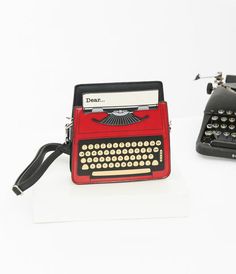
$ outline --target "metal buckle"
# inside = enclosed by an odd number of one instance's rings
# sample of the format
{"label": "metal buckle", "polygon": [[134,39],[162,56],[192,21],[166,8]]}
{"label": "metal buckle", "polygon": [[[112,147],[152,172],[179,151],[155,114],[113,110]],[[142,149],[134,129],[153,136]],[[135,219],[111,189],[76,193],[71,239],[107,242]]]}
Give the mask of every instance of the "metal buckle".
{"label": "metal buckle", "polygon": [[65,139],[65,144],[68,144],[71,140],[71,131],[73,124],[73,118],[69,117],[65,117],[70,120],[68,121],[70,122],[66,123],[65,128],[65,132],[66,136]]}
{"label": "metal buckle", "polygon": [[20,186],[14,185],[12,189],[17,195],[22,195],[23,193],[23,191],[18,187]]}

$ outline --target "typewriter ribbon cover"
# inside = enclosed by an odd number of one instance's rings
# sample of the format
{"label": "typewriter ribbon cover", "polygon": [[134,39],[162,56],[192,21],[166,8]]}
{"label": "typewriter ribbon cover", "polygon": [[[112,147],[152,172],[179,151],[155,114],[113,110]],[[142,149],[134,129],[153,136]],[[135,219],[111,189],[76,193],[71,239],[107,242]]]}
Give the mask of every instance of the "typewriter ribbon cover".
{"label": "typewriter ribbon cover", "polygon": [[73,118],[71,163],[72,179],[76,184],[81,184],[128,181],[155,179],[159,179],[167,177],[170,172],[170,151],[169,128],[167,104],[164,100],[162,82],[140,82],[122,83],[79,85],[75,87],[75,91],[73,109]]}

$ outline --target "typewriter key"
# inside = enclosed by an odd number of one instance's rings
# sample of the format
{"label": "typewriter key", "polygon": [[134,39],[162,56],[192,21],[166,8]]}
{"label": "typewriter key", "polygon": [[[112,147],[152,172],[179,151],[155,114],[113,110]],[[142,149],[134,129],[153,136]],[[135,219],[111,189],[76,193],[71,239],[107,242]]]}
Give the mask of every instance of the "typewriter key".
{"label": "typewriter key", "polygon": [[221,117],[221,121],[224,122],[228,121],[227,120],[227,117]]}
{"label": "typewriter key", "polygon": [[118,159],[118,161],[123,161],[123,156],[119,156]]}
{"label": "typewriter key", "polygon": [[217,116],[212,116],[212,118],[210,118],[214,121],[217,121],[219,117]]}
{"label": "typewriter key", "polygon": [[138,165],[138,161],[136,161],[133,163],[134,167],[137,167]]}
{"label": "typewriter key", "polygon": [[123,148],[124,147],[124,143],[122,141],[119,145],[120,148]]}
{"label": "typewriter key", "polygon": [[224,114],[225,110],[221,109],[219,110],[218,111],[219,114]]}
{"label": "typewriter key", "polygon": [[148,157],[145,153],[142,157],[143,160],[147,160]]}
{"label": "typewriter key", "polygon": [[110,143],[108,143],[107,146],[107,148],[110,148],[108,149],[112,148],[112,144]]}
{"label": "typewriter key", "polygon": [[149,142],[147,141],[145,141],[144,144],[145,147],[149,146]]}
{"label": "typewriter key", "polygon": [[110,155],[114,155],[115,154],[115,150],[113,148],[110,152]]}
{"label": "typewriter key", "polygon": [[121,154],[121,150],[119,149],[117,149],[116,154],[119,155]]}
{"label": "typewriter key", "polygon": [[144,161],[140,161],[140,166],[144,166]]}
{"label": "typewriter key", "polygon": [[229,129],[233,130],[234,128],[235,130],[235,125],[231,125],[233,124],[229,125]]}
{"label": "typewriter key", "polygon": [[95,167],[95,164],[91,164],[90,167],[92,169],[96,168]]}
{"label": "typewriter key", "polygon": [[93,162],[97,163],[98,161],[98,157],[94,157],[93,160]]}
{"label": "typewriter key", "polygon": [[229,118],[229,120],[232,124],[233,123],[235,122],[235,118],[231,118],[233,117]]}
{"label": "typewriter key", "polygon": [[99,162],[104,162],[105,160],[105,158],[104,157],[100,157],[99,160]]}
{"label": "typewriter key", "polygon": [[[147,148],[147,153],[151,153],[152,152],[152,148],[149,147]],[[155,148],[153,148],[153,152]],[[158,148],[157,148],[158,149]],[[158,150],[157,151],[158,151]]]}
{"label": "typewriter key", "polygon": [[84,158],[82,158],[81,161],[81,163],[86,163],[86,159]]}
{"label": "typewriter key", "polygon": [[143,146],[143,142],[141,141],[139,141],[138,144],[139,147],[142,147]]}
{"label": "typewriter key", "polygon": [[158,147],[154,147],[153,149],[153,153],[154,151],[155,153],[159,151],[159,148]]}
{"label": "typewriter key", "polygon": [[100,145],[99,144],[95,144],[94,147],[95,149],[99,149],[100,147]]}
{"label": "typewriter key", "polygon": [[221,128],[224,129],[228,128],[227,127],[227,125],[225,124],[221,124]]}
{"label": "typewriter key", "polygon": [[150,164],[152,163],[148,160],[144,163],[148,166],[152,165]]}
{"label": "typewriter key", "polygon": [[82,166],[82,170],[88,170],[89,168],[87,164],[85,164]]}
{"label": "typewriter key", "polygon": [[213,126],[214,129],[215,127],[215,129],[219,127],[219,124],[215,123],[211,126]]}
{"label": "typewriter key", "polygon": [[141,153],[145,153],[146,151],[146,149],[145,148],[141,148]]}
{"label": "typewriter key", "polygon": [[93,149],[93,145],[91,144],[89,144],[88,147],[89,150],[92,150]]}
{"label": "typewriter key", "polygon": [[124,160],[127,161],[129,160],[129,156],[127,154],[125,157],[124,155]]}
{"label": "typewriter key", "polygon": [[222,132],[218,130],[219,131],[213,131],[213,134],[217,135],[215,136],[219,136],[223,133]]}
{"label": "typewriter key", "polygon": [[118,143],[113,143],[113,148],[118,148]]}
{"label": "typewriter key", "polygon": [[98,153],[99,156],[103,155],[103,151],[101,150],[99,150]]}
{"label": "typewriter key", "polygon": [[114,164],[113,163],[109,163],[109,168],[113,168],[114,166]]}
{"label": "typewriter key", "polygon": [[113,162],[116,162],[117,161],[117,157],[115,156],[113,156],[112,159]]}
{"label": "typewriter key", "polygon": [[84,152],[82,150],[79,154],[80,157],[83,157],[84,156]]}
{"label": "typewriter key", "polygon": [[154,166],[158,166],[158,164],[159,164],[157,160],[153,160],[152,165]]}
{"label": "typewriter key", "polygon": [[156,140],[156,145],[159,146],[161,145],[161,141],[159,139],[157,142]]}
{"label": "typewriter key", "polygon": [[155,146],[155,141],[152,140],[150,143],[150,146]]}
{"label": "typewriter key", "polygon": [[137,145],[137,143],[136,142],[132,142],[131,146],[134,147],[138,146]]}
{"label": "typewriter key", "polygon": [[109,155],[109,150],[105,150],[104,153],[104,155]]}
{"label": "typewriter key", "polygon": [[128,162],[127,165],[129,167],[133,166],[132,165],[132,162]]}
{"label": "typewriter key", "polygon": [[90,151],[86,151],[85,154],[88,158],[91,154],[91,152]]}
{"label": "typewriter key", "polygon": [[125,145],[128,149],[131,145],[130,142],[126,142]]}
{"label": "typewriter key", "polygon": [[224,132],[223,135],[227,137],[231,134],[228,132]]}
{"label": "typewriter key", "polygon": [[131,148],[128,150],[129,154],[133,154],[134,152],[135,151]]}
{"label": "typewriter key", "polygon": [[115,165],[116,168],[119,168],[120,167],[120,163],[118,162],[116,162]]}
{"label": "typewriter key", "polygon": [[82,150],[87,150],[87,145],[83,145],[82,148]]}
{"label": "typewriter key", "polygon": [[131,161],[135,160],[135,156],[133,155],[131,155],[130,158],[130,160],[133,160]]}
{"label": "typewriter key", "polygon": [[122,154],[127,154],[128,150],[127,152],[127,149],[123,149],[122,152]]}
{"label": "typewriter key", "polygon": [[100,169],[102,166],[99,162],[96,166],[97,169]]}
{"label": "typewriter key", "polygon": [[213,131],[207,130],[209,131],[205,131],[205,135],[207,136],[211,136],[213,133]]}
{"label": "typewriter key", "polygon": [[107,156],[105,160],[107,161],[105,162],[110,162],[111,161],[111,157],[109,156]]}
{"label": "typewriter key", "polygon": [[233,113],[233,111],[229,110],[227,110],[226,113],[228,115],[232,115]]}
{"label": "typewriter key", "polygon": [[122,162],[121,165],[121,167],[126,167],[126,162]]}
{"label": "typewriter key", "polygon": [[138,148],[137,149],[136,147],[135,152],[137,155],[140,151],[140,149]]}
{"label": "typewriter key", "polygon": [[207,124],[207,129],[211,129],[213,127],[212,124]]}
{"label": "typewriter key", "polygon": [[108,166],[108,164],[107,163],[103,163],[102,167],[105,168],[109,167]]}
{"label": "typewriter key", "polygon": [[154,157],[153,153],[152,155],[151,153],[148,157],[149,159],[153,159]]}
{"label": "typewriter key", "polygon": [[142,156],[141,155],[137,155],[136,158],[137,160],[141,160]]}
{"label": "typewriter key", "polygon": [[102,149],[105,149],[106,148],[106,144],[102,143],[101,146]]}
{"label": "typewriter key", "polygon": [[92,158],[90,156],[87,160],[87,163],[92,163]]}
{"label": "typewriter key", "polygon": [[231,133],[231,136],[234,138],[236,138],[236,132],[232,132],[234,133]]}
{"label": "typewriter key", "polygon": [[96,156],[97,154],[97,152],[96,151],[92,151],[92,156]]}

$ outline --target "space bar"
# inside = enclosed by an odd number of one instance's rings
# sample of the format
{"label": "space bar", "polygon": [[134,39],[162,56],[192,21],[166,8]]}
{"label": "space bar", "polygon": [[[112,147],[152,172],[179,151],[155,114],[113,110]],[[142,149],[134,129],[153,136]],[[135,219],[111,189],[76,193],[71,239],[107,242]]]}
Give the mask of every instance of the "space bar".
{"label": "space bar", "polygon": [[136,175],[150,173],[151,171],[151,169],[149,168],[145,168],[141,169],[134,169],[118,170],[101,171],[94,171],[92,174],[92,176],[100,177],[105,176],[111,176],[128,175]]}
{"label": "space bar", "polygon": [[213,140],[211,143],[212,146],[217,147],[225,148],[236,149],[236,143],[230,142],[225,142],[221,141]]}

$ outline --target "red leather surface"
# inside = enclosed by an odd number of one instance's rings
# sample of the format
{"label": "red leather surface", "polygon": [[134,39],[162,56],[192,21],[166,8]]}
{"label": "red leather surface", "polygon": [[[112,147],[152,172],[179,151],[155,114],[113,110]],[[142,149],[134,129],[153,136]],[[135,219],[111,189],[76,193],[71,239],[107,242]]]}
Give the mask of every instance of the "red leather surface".
{"label": "red leather surface", "polygon": [[[170,173],[170,145],[169,132],[168,111],[166,102],[162,102],[158,104],[158,109],[150,110],[137,111],[133,114],[141,118],[147,116],[149,117],[139,122],[131,125],[121,126],[114,126],[99,124],[92,119],[100,120],[106,117],[107,113],[85,113],[81,107],[75,107],[74,110],[73,138],[72,149],[72,179],[74,183],[78,184],[99,183],[112,182],[133,181],[138,180],[159,179],[167,177]],[[164,170],[160,171],[152,172],[152,175],[144,176],[134,176],[111,178],[90,178],[90,176],[79,176],[77,171],[78,165],[78,157],[79,153],[78,148],[78,144],[80,140],[110,138],[145,136],[156,136],[158,135],[162,135],[164,144]]]}

